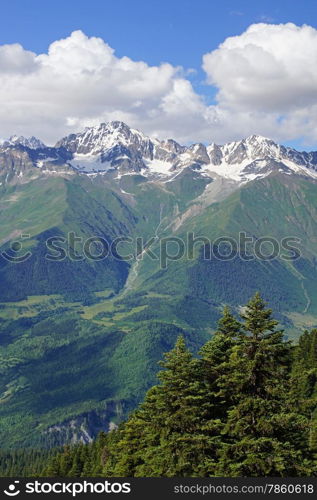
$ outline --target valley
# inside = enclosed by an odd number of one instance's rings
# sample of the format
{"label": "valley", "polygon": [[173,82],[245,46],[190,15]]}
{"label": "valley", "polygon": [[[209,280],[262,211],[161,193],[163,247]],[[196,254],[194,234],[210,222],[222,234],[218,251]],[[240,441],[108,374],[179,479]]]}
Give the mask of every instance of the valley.
{"label": "valley", "polygon": [[[183,334],[191,351],[195,354],[213,332],[224,304],[229,304],[235,315],[258,289],[274,310],[285,331],[285,338],[295,342],[305,329],[317,327],[317,153],[297,152],[259,136],[220,146],[214,144],[182,146],[171,140],[152,139],[120,122],[110,122],[64,138],[51,148],[34,139],[12,138],[0,145],[0,283],[0,441],[2,447],[58,446],[68,441],[91,440],[101,425],[105,430],[121,421],[142,399],[147,389],[156,383],[157,363],[164,353],[172,348],[179,334]],[[258,258],[255,247],[264,237],[264,252],[270,252],[269,238],[278,243],[283,251],[271,258]],[[83,251],[88,240],[92,255],[100,255],[100,241],[117,250],[102,258],[88,258]],[[218,253],[226,255],[232,240],[239,243],[233,258],[219,258]],[[248,260],[240,243],[241,232],[253,241],[247,248]],[[175,259],[175,242],[185,242],[185,254]],[[298,254],[280,244],[291,237]],[[188,234],[196,241],[188,255]]]}

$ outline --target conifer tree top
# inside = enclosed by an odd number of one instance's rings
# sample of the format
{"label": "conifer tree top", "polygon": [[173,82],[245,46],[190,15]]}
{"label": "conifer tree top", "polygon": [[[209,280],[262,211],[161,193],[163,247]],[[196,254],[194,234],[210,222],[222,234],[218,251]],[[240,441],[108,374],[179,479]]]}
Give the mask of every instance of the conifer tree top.
{"label": "conifer tree top", "polygon": [[238,335],[240,333],[242,324],[233,316],[229,307],[225,306],[223,310],[223,315],[219,321],[218,322],[218,328],[216,332],[216,334],[222,334],[227,336],[234,337]]}
{"label": "conifer tree top", "polygon": [[244,329],[251,334],[252,337],[256,340],[263,337],[267,332],[274,332],[278,322],[272,318],[272,311],[270,308],[266,308],[266,302],[262,298],[259,292],[257,292],[252,299],[248,302],[246,306],[245,311],[241,316],[244,321]]}

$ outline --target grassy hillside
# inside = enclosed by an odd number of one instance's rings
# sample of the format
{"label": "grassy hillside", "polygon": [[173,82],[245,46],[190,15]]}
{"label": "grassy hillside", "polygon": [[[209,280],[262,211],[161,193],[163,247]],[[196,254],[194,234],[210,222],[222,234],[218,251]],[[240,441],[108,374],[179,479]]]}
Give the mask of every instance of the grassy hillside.
{"label": "grassy hillside", "polygon": [[[0,258],[0,444],[2,448],[42,445],[46,446],[59,445],[72,438],[87,438],[87,430],[92,435],[123,418],[142,398],[149,386],[153,385],[162,353],[170,349],[179,333],[183,333],[191,350],[196,352],[213,331],[224,303],[230,303],[236,312],[256,290],[260,289],[265,299],[273,306],[289,337],[296,340],[305,327],[317,327],[316,259],[317,255],[317,184],[299,177],[273,176],[248,184],[224,199],[206,207],[200,197],[206,182],[200,178],[198,183],[186,172],[169,183],[147,182],[139,175],[123,176],[118,185],[108,179],[76,176],[72,178],[41,178],[30,183],[2,189],[0,200],[1,230],[1,250],[17,255],[9,244],[23,232],[31,236],[24,241],[24,250],[32,250],[32,257],[22,264],[14,264]],[[111,257],[100,261],[66,258],[58,262],[45,259],[47,238],[53,236],[67,239],[62,248],[80,258],[82,249],[80,245],[73,247],[68,238],[70,231],[83,239],[97,236],[112,242],[118,237],[132,237],[131,244],[120,247],[127,253],[135,253],[135,239],[142,236],[145,241],[155,237],[151,249],[160,256],[160,239],[167,236],[187,239],[188,233],[209,238],[211,245],[195,244],[192,259],[169,260],[165,269],[145,255],[140,262]],[[290,236],[298,238],[302,258],[287,261],[279,257],[271,261],[258,260],[246,261],[237,256],[228,262],[212,256],[215,239],[223,236],[237,238],[240,230],[256,239],[269,236],[279,241]]]}
{"label": "grassy hillside", "polygon": [[[277,176],[272,176],[247,185],[220,203],[216,203],[187,219],[173,234],[185,241],[189,233],[194,234],[195,238],[208,238],[212,245],[200,243],[195,244],[193,258],[189,261],[183,258],[175,262],[169,261],[167,269],[161,269],[159,263],[146,258],[140,267],[138,284],[141,289],[151,292],[178,294],[180,289],[190,296],[216,303],[228,302],[237,307],[258,289],[261,289],[264,296],[279,312],[288,315],[292,312],[317,315],[316,272],[317,247],[316,243],[317,225],[317,185],[300,178],[288,178]],[[247,255],[255,256],[254,246],[256,241],[264,237],[274,238],[280,246],[283,238],[296,238],[295,245],[301,255],[299,259],[284,259],[291,254],[282,248],[277,257],[271,260],[258,259],[248,260],[241,258],[241,246],[237,248],[238,252],[229,260],[218,259],[217,249],[213,246],[217,239],[222,237],[231,238],[238,242],[240,231],[253,239],[253,243],[247,246]],[[270,254],[272,246],[263,244],[262,253]],[[218,252],[223,253],[226,249],[218,244]],[[154,249],[159,253],[159,242]]]}

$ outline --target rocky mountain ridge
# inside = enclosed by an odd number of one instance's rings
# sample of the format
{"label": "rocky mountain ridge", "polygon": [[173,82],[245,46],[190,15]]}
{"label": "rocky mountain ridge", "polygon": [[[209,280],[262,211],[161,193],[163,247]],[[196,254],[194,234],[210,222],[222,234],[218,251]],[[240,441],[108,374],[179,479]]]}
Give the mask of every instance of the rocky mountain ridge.
{"label": "rocky mountain ridge", "polygon": [[155,138],[153,139],[119,121],[114,121],[87,128],[81,133],[71,134],[57,142],[54,147],[49,147],[35,137],[28,138],[13,136],[0,144],[0,177],[4,173],[11,178],[18,177],[21,183],[26,170],[35,176],[45,174],[63,175],[76,173],[90,175],[108,175],[120,179],[122,175],[139,174],[151,180],[155,179],[165,182],[170,180],[188,168],[203,176],[213,177],[214,174],[235,181],[240,184],[264,177],[275,171],[290,175],[295,174],[317,179],[317,152],[300,152],[294,149],[280,145],[262,136],[254,135],[242,140],[221,145],[213,143],[207,146],[201,143],[184,146],[171,139],[161,141]]}

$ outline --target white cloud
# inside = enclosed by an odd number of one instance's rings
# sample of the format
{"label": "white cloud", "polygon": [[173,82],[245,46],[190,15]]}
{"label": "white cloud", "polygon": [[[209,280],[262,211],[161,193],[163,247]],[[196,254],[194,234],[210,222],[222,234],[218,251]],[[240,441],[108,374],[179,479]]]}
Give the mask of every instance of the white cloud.
{"label": "white cloud", "polygon": [[225,109],[233,116],[240,119],[243,127],[248,129],[253,120],[256,128],[283,139],[294,139],[302,136],[312,143],[317,141],[316,115],[317,107],[317,31],[309,26],[299,27],[291,23],[277,25],[260,23],[250,26],[247,31],[239,36],[227,38],[218,48],[203,57],[203,67],[207,75],[207,81],[219,89],[217,97],[218,108]]}
{"label": "white cloud", "polygon": [[11,74],[17,74],[22,75],[36,70],[37,66],[34,53],[29,51],[24,50],[20,44],[13,44],[9,45],[4,45],[0,46],[0,68],[2,75]]}
{"label": "white cloud", "polygon": [[177,108],[188,107],[187,123],[179,124],[179,131],[172,130],[180,139],[189,140],[191,113],[198,114],[189,100],[199,103],[201,99],[193,91],[189,82],[181,76],[182,70],[167,63],[156,66],[150,66],[144,62],[136,62],[127,57],[117,58],[112,48],[99,38],[89,38],[80,31],[75,31],[68,38],[52,43],[47,54],[36,55],[26,51],[19,45],[7,45],[0,47],[0,109],[1,135],[20,134],[35,134],[52,143],[61,136],[84,126],[114,119],[121,119],[148,132],[152,132],[159,127],[164,132],[168,124],[168,116],[177,114]]}
{"label": "white cloud", "polygon": [[293,24],[279,25],[256,24],[249,27],[247,31],[240,36],[228,38],[218,49],[203,57],[203,66],[208,76],[209,82],[220,88],[219,98],[221,102],[236,106],[267,110],[281,111],[295,109],[305,104],[315,103],[317,98],[317,31],[313,28],[308,26],[298,27]]}
{"label": "white cloud", "polygon": [[134,61],[127,57],[117,58],[113,49],[100,38],[88,37],[80,31],[75,32],[65,39],[56,41],[50,45],[48,53],[39,55],[25,50],[18,44],[0,46],[0,136],[4,137],[12,134],[35,135],[51,144],[64,135],[104,121],[121,120],[149,134],[164,138],[173,137],[182,142],[192,141],[225,142],[255,133],[268,136],[281,141],[303,138],[310,145],[317,144],[317,30],[308,26],[297,27],[293,24],[276,25],[260,23],[250,26],[247,31],[238,36],[227,38],[217,49],[203,56],[203,67],[206,73],[208,84],[218,88],[216,105],[207,105],[203,96],[196,93],[185,70],[167,63],[150,67],[146,62]]}

